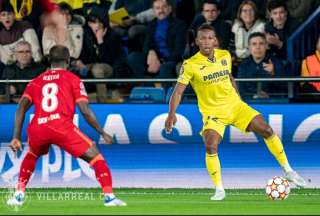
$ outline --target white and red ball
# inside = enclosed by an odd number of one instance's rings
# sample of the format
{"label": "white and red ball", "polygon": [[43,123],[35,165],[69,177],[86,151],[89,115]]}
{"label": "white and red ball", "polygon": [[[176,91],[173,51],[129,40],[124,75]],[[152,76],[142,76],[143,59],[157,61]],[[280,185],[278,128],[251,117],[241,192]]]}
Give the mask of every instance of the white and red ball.
{"label": "white and red ball", "polygon": [[282,200],[286,199],[289,195],[290,191],[289,181],[279,176],[276,176],[269,180],[266,186],[266,193],[268,197],[272,200]]}

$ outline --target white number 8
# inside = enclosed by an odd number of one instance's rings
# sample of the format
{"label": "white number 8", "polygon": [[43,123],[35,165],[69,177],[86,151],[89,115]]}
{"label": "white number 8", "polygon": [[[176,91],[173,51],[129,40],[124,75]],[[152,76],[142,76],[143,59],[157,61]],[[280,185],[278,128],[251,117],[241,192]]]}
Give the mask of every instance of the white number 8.
{"label": "white number 8", "polygon": [[52,112],[56,110],[58,106],[58,100],[57,96],[56,96],[58,92],[58,88],[57,84],[53,83],[49,83],[45,85],[44,85],[42,89],[42,93],[43,97],[41,104],[43,110],[47,112]]}

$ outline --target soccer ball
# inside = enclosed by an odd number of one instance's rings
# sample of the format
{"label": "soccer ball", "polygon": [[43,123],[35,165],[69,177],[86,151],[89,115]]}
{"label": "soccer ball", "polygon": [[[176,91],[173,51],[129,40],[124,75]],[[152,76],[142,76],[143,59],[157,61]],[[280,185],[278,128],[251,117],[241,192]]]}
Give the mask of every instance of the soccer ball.
{"label": "soccer ball", "polygon": [[283,200],[287,198],[290,192],[290,188],[288,180],[285,179],[279,176],[276,176],[269,180],[266,186],[266,193],[268,197],[272,200]]}

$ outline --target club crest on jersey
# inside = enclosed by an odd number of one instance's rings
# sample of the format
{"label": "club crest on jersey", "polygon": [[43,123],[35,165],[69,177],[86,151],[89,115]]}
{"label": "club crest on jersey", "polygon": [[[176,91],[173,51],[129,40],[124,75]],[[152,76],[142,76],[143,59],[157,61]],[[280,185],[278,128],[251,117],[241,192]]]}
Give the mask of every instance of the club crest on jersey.
{"label": "club crest on jersey", "polygon": [[224,58],[223,60],[222,58],[221,63],[223,66],[227,66],[227,62]]}

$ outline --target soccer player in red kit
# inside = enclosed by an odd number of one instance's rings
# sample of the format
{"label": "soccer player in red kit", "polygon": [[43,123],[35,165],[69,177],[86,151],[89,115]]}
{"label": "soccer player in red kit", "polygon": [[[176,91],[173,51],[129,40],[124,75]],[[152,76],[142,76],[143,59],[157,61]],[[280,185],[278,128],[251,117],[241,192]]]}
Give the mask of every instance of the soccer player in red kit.
{"label": "soccer player in red kit", "polygon": [[70,56],[68,49],[60,45],[56,45],[50,50],[49,57],[51,68],[40,75],[29,83],[24,92],[20,100],[15,116],[15,122],[13,138],[10,144],[11,149],[16,153],[21,147],[20,136],[25,114],[33,103],[35,114],[27,129],[29,146],[29,150],[22,162],[19,174],[18,182],[15,194],[8,201],[8,205],[23,205],[25,188],[35,168],[36,162],[39,157],[48,153],[49,147],[52,143],[57,145],[75,157],[79,157],[89,163],[95,171],[96,178],[100,184],[105,195],[104,206],[124,206],[126,203],[116,198],[112,192],[112,180],[111,173],[103,157],[92,141],[73,124],[73,118],[75,110],[75,105],[77,104],[81,113],[87,122],[102,136],[106,143],[111,143],[112,139],[100,126],[94,114],[88,105],[88,98],[83,84],[79,78],[71,72],[65,69],[68,67]]}

